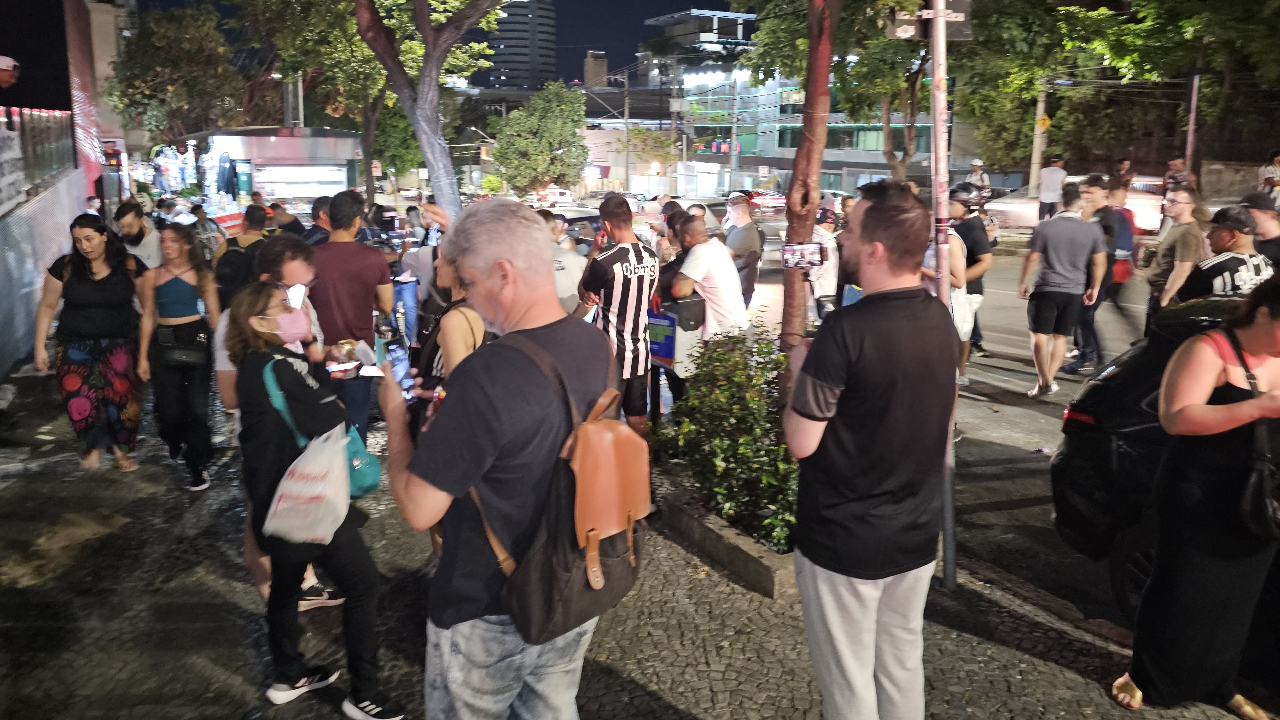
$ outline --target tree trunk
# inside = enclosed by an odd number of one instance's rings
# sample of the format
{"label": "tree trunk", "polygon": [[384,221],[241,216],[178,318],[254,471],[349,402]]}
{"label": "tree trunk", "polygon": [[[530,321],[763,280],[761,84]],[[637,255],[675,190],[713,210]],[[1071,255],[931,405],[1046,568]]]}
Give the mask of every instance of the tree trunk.
{"label": "tree trunk", "polygon": [[[809,54],[805,82],[805,97],[802,136],[794,158],[792,179],[786,201],[787,231],[786,244],[802,243],[811,240],[817,211],[821,200],[820,179],[822,156],[827,136],[827,124],[830,111],[830,69],[832,58],[832,36],[839,21],[843,0],[809,0],[808,9]],[[784,273],[784,297],[780,342],[781,348],[785,353],[801,341],[806,325],[807,305],[803,269],[786,269]],[[790,373],[799,369],[791,369],[785,381],[790,386]]]}
{"label": "tree trunk", "polygon": [[406,108],[429,171],[429,182],[437,204],[451,217],[458,215],[462,209],[457,179],[445,137],[439,111],[440,87],[438,80],[450,47],[429,49],[425,60],[417,95],[417,101],[412,108]]}
{"label": "tree trunk", "polygon": [[365,176],[365,193],[366,201],[370,204],[376,202],[376,182],[372,170],[374,146],[377,131],[376,125],[385,102],[387,90],[385,84],[371,104],[366,104],[362,110],[361,146],[363,158],[362,163]]}
{"label": "tree trunk", "polygon": [[884,96],[881,101],[882,138],[883,154],[891,172],[891,176],[894,181],[900,182],[906,180],[906,168],[905,163],[900,162],[896,152],[891,123],[891,108],[889,96]]}

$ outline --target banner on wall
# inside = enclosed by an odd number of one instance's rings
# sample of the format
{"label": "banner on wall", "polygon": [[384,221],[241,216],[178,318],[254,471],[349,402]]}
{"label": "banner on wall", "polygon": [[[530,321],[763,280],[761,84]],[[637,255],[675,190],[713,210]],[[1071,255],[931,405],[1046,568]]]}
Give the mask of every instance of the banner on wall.
{"label": "banner on wall", "polygon": [[0,129],[0,216],[4,215],[26,199],[24,186],[25,177],[20,135],[15,132]]}

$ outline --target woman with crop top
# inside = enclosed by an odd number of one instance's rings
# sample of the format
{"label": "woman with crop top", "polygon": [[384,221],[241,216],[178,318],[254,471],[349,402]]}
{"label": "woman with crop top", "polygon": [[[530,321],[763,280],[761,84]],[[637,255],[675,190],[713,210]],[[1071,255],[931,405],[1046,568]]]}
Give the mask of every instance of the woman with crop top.
{"label": "woman with crop top", "polygon": [[81,214],[70,225],[73,245],[70,253],[57,259],[48,269],[35,322],[34,352],[36,369],[46,373],[52,364],[45,344],[60,301],[63,305],[56,331],[54,365],[64,408],[81,443],[80,456],[83,469],[97,469],[102,451],[109,448],[114,454],[117,467],[126,473],[139,467],[127,454],[135,445],[141,410],[140,381],[135,372],[139,319],[134,307],[137,279],[148,267],[128,252],[123,242],[98,215]]}
{"label": "woman with crop top", "polygon": [[[168,446],[170,459],[184,458],[190,474],[188,490],[196,491],[206,489],[209,483],[206,468],[213,454],[207,415],[212,374],[211,326],[217,324],[220,313],[216,282],[191,225],[171,223],[161,233],[162,264],[142,275],[138,289],[143,307],[140,338],[139,377],[152,383],[160,437]],[[208,319],[200,314],[198,300],[203,300]]]}

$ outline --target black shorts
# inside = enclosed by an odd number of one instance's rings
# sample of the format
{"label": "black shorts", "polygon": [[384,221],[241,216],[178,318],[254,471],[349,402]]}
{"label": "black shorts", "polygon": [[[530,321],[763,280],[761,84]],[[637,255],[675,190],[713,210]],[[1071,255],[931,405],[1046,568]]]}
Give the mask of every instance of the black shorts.
{"label": "black shorts", "polygon": [[1031,333],[1037,334],[1071,336],[1078,325],[1083,307],[1083,295],[1056,291],[1037,291],[1030,294],[1027,308],[1028,326]]}
{"label": "black shorts", "polygon": [[648,373],[641,373],[631,378],[619,380],[618,389],[621,395],[620,408],[623,414],[630,417],[646,417],[648,408]]}

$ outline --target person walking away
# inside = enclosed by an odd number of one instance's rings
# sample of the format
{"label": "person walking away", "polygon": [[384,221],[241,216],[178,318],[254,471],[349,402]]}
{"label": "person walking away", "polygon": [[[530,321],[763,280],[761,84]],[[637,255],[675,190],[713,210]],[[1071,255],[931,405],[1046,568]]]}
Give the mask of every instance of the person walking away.
{"label": "person walking away", "polygon": [[[138,286],[143,312],[139,342],[138,374],[141,380],[151,382],[160,437],[166,444],[172,461],[182,457],[189,472],[188,491],[199,491],[208,488],[210,480],[206,469],[214,454],[208,420],[209,393],[211,382],[211,321],[216,327],[220,314],[217,287],[193,226],[172,223],[161,232],[162,265],[145,271]],[[198,300],[203,300],[208,319],[199,312]]]}
{"label": "person walking away", "polygon": [[1254,248],[1275,266],[1280,263],[1280,215],[1276,210],[1276,206],[1270,194],[1262,192],[1252,192],[1243,197],[1240,204],[1248,209],[1255,222]]}
{"label": "person walking away", "polygon": [[[311,246],[294,234],[280,233],[264,243],[256,261],[260,273],[258,280],[275,284],[286,289],[287,297],[290,288],[301,288],[301,309],[307,312],[311,322],[311,335],[298,342],[285,344],[293,352],[306,355],[312,363],[325,361],[323,337],[314,309],[306,296],[315,276]],[[230,313],[224,310],[217,323],[214,335],[214,365],[216,382],[223,407],[235,413],[233,442],[237,443],[241,427],[236,390],[238,371],[229,354],[226,344]],[[244,560],[255,585],[265,601],[268,597],[271,584],[271,569],[269,557],[258,547],[252,528],[252,502],[250,498],[245,516],[243,546]],[[340,593],[320,584],[310,564],[304,574],[299,611],[340,604],[346,600]]]}
{"label": "person walking away", "polygon": [[[564,225],[556,216],[545,210],[537,210],[537,214],[544,220],[553,239],[552,261],[557,295],[560,299],[562,306],[568,314],[575,314],[581,305],[577,290],[587,266],[587,260],[574,249],[568,248],[559,240]],[[582,315],[586,313],[584,306]]]}
{"label": "person walking away", "polygon": [[1051,217],[1065,206],[1062,203],[1062,188],[1067,177],[1067,173],[1064,168],[1064,160],[1061,155],[1053,155],[1048,158],[1048,165],[1040,171],[1039,201],[1038,220],[1042,221]]}
{"label": "person walking away", "polygon": [[226,231],[215,221],[208,216],[203,204],[196,203],[191,207],[191,214],[197,219],[193,225],[201,250],[206,262],[211,261],[214,253],[219,245],[229,237]]}
{"label": "person walking away", "polygon": [[138,464],[127,455],[135,446],[141,411],[141,383],[136,372],[139,317],[134,307],[138,277],[149,268],[142,261],[127,251],[125,243],[96,215],[82,214],[71,222],[72,252],[59,258],[48,268],[35,321],[34,365],[41,372],[48,372],[51,365],[45,342],[60,301],[63,305],[55,338],[54,363],[62,402],[78,439],[81,467],[89,471],[98,468],[102,451],[109,449],[114,455],[117,468],[127,473],[137,469]]}
{"label": "person walking away", "polygon": [[[612,196],[601,202],[599,213],[606,235],[616,244],[612,249],[602,252],[603,240],[598,238],[587,257],[587,266],[580,283],[579,296],[585,303],[588,292],[599,300],[594,323],[609,337],[619,368],[618,377],[622,412],[632,429],[643,435],[647,427],[648,380],[650,366],[648,320],[648,309],[658,276],[658,258],[653,250],[638,240],[632,229],[633,215],[624,197]],[[547,239],[545,223],[538,237]]]}
{"label": "person walking away", "polygon": [[[314,259],[316,277],[310,295],[327,343],[335,345],[344,340],[364,341],[371,349],[375,347],[372,316],[375,310],[389,316],[393,308],[393,289],[388,265],[382,253],[376,249],[355,242],[362,223],[363,198],[351,190],[334,195],[328,212],[332,227],[328,242],[315,248]],[[336,391],[362,438],[366,437],[373,378],[354,376],[336,381]]]}
{"label": "person walking away", "polygon": [[703,299],[706,311],[704,323],[700,331],[700,339],[705,342],[718,334],[736,334],[745,331],[750,322],[740,290],[740,277],[728,250],[720,239],[708,236],[703,218],[691,217],[683,220],[679,231],[688,252],[672,287],[672,295],[677,298],[689,297],[696,290]]}
{"label": "person walking away", "polygon": [[[1063,211],[1038,225],[1031,236],[1018,284],[1019,297],[1028,300],[1027,313],[1033,356],[1038,378],[1037,383],[1026,395],[1033,398],[1054,393],[1059,389],[1054,379],[1066,353],[1066,341],[1078,324],[1083,306],[1095,303],[1106,272],[1106,247],[1102,232],[1098,226],[1083,219],[1080,214],[1083,204],[1080,188],[1075,182],[1063,185]],[[1028,293],[1028,277],[1044,259],[1032,291]]]}
{"label": "person walking away", "polygon": [[1148,702],[1165,706],[1197,701],[1222,707],[1243,720],[1264,720],[1268,715],[1235,691],[1234,684],[1251,620],[1276,553],[1277,542],[1251,533],[1242,522],[1239,506],[1254,465],[1256,422],[1274,440],[1280,399],[1280,278],[1272,278],[1253,289],[1241,314],[1222,328],[1186,340],[1165,367],[1159,395],[1159,425],[1173,437],[1157,481],[1155,505],[1159,529],[1154,568],[1138,611],[1130,670],[1114,682],[1110,693],[1118,704],[1134,711]]}
{"label": "person walking away", "polygon": [[1141,334],[1142,323],[1120,299],[1121,290],[1132,274],[1135,264],[1134,253],[1135,225],[1132,211],[1126,207],[1129,185],[1120,178],[1113,176],[1108,182],[1108,205],[1117,217],[1116,259],[1112,265],[1112,283],[1103,293],[1098,303],[1110,302],[1134,335]]}
{"label": "person walking away", "polygon": [[228,239],[215,250],[213,258],[219,301],[222,307],[229,307],[236,292],[251,283],[257,275],[255,263],[257,255],[262,247],[267,219],[267,209],[257,204],[247,207],[243,213],[244,223],[244,230],[241,235]]}
{"label": "person walking away", "polygon": [[1099,291],[1098,300],[1083,307],[1076,333],[1079,356],[1063,368],[1062,372],[1073,375],[1084,373],[1091,374],[1104,360],[1100,337],[1097,331],[1095,322],[1097,310],[1102,304],[1102,299],[1110,294],[1120,225],[1124,220],[1108,206],[1109,193],[1106,188],[1107,182],[1102,174],[1091,174],[1081,186],[1083,201],[1081,217],[1096,225],[1102,232],[1107,255],[1105,269]]}
{"label": "person walking away", "polygon": [[960,385],[968,385],[966,369],[971,347],[971,337],[976,327],[977,312],[983,301],[984,286],[982,277],[993,267],[993,255],[985,223],[977,211],[983,204],[982,187],[967,182],[955,185],[949,192],[949,211],[952,228],[964,244],[965,278],[966,282],[965,293],[968,309],[965,315],[958,315],[957,318],[973,318],[958,328],[962,343],[960,368]]}
{"label": "person walking away", "polygon": [[1146,326],[1149,331],[1153,316],[1173,300],[1194,267],[1204,259],[1204,243],[1199,224],[1192,215],[1199,200],[1190,186],[1181,185],[1171,192],[1165,200],[1164,211],[1172,224],[1157,248],[1146,275],[1151,291],[1148,306]]}
{"label": "person walking away", "polygon": [[794,560],[805,629],[826,718],[924,719],[923,612],[935,564],[942,509],[942,491],[961,344],[945,307],[921,287],[921,263],[932,237],[930,210],[902,184],[882,181],[864,186],[865,215],[860,220],[858,245],[844,247],[844,258],[855,256],[864,295],[857,303],[834,311],[818,328],[816,338],[800,342],[789,358],[796,379],[782,420],[788,447],[800,461]]}
{"label": "person walking away", "polygon": [[[427,643],[424,684],[426,720],[501,720],[510,717],[567,720],[578,717],[576,697],[585,653],[596,623],[594,619],[540,646],[524,642],[501,602],[506,578],[490,545],[479,509],[468,494],[477,496],[493,531],[520,568],[548,506],[552,474],[565,438],[572,429],[562,390],[521,351],[504,343],[488,343],[476,351],[450,375],[448,395],[415,449],[410,442],[406,405],[395,383],[383,383],[379,398],[387,426],[387,470],[396,501],[408,525],[419,533],[440,522],[444,537],[442,558],[427,598]],[[552,246],[544,223],[531,209],[512,201],[493,199],[467,207],[442,239],[441,254],[469,290],[468,301],[493,331],[531,341],[550,355],[578,407],[591,407],[608,386],[608,363],[617,362],[614,350],[598,330],[565,314],[556,294],[550,260]],[[603,207],[612,232],[621,224],[625,197]]]}
{"label": "person walking away", "polygon": [[744,306],[749,307],[758,277],[763,244],[759,229],[751,218],[750,198],[743,194],[738,194],[726,200],[726,238],[725,243],[739,275],[743,298]]}
{"label": "person walking away", "polygon": [[[347,413],[338,401],[324,366],[286,348],[285,344],[305,340],[311,329],[306,312],[289,304],[287,292],[274,284],[258,282],[242,290],[231,305],[227,344],[230,359],[238,366],[237,391],[243,426],[238,438],[245,459],[244,482],[251,500],[253,529],[258,545],[270,555],[272,579],[267,605],[268,639],[274,667],[274,679],[265,696],[274,704],[282,704],[333,682],[339,674],[323,666],[308,666],[298,648],[302,631],[297,619],[303,576],[309,562],[320,566],[346,596],[343,608],[343,628],[352,688],[342,705],[345,716],[358,720],[397,720],[405,714],[398,704],[380,691],[376,621],[379,573],[358,530],[368,518],[354,503],[328,544],[296,543],[263,534],[263,526],[278,485],[292,463],[302,454],[295,435],[313,439],[348,423]],[[293,421],[289,424],[273,404],[264,377],[267,372],[273,376]]]}
{"label": "person walking away", "polygon": [[1213,256],[1201,262],[1190,274],[1178,293],[1179,300],[1184,301],[1209,296],[1242,298],[1275,273],[1271,261],[1254,249],[1255,222],[1247,208],[1237,205],[1220,208],[1212,218],[1208,232],[1208,238]]}
{"label": "person walking away", "polygon": [[[813,235],[810,242],[819,243],[824,249],[826,257],[821,266],[808,269],[808,278],[813,296],[817,318],[821,320],[838,305],[836,296],[839,272],[839,251],[834,232],[836,220],[835,213],[831,208],[820,208],[816,214]],[[744,305],[749,304],[749,296],[744,292]],[[735,255],[735,265],[738,260]],[[741,267],[739,270],[741,280]]]}
{"label": "person walking away", "polygon": [[312,224],[302,235],[304,240],[314,247],[327,243],[331,227],[329,215],[329,208],[332,198],[331,196],[320,196],[313,200],[311,212]]}
{"label": "person walking away", "polygon": [[306,228],[298,217],[289,213],[285,207],[279,203],[272,203],[269,207],[272,212],[272,216],[275,226],[279,231],[292,233],[301,236],[306,232]]}
{"label": "person walking away", "polygon": [[119,206],[113,216],[119,231],[119,236],[126,246],[128,253],[134,255],[147,268],[157,267],[164,261],[160,248],[160,235],[153,223],[148,219],[141,205],[132,201],[127,201]]}

